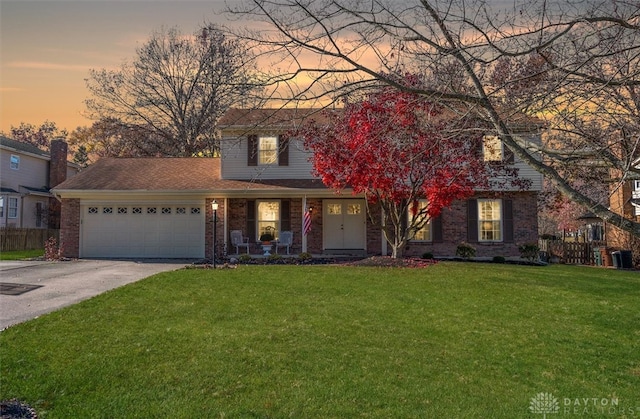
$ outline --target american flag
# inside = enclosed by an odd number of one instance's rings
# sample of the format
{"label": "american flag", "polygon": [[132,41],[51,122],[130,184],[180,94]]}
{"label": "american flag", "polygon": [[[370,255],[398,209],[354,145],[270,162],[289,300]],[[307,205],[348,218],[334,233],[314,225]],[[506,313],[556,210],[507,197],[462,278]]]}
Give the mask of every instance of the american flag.
{"label": "american flag", "polygon": [[305,209],[303,221],[303,234],[306,235],[308,234],[311,228],[311,216],[309,208],[305,208]]}

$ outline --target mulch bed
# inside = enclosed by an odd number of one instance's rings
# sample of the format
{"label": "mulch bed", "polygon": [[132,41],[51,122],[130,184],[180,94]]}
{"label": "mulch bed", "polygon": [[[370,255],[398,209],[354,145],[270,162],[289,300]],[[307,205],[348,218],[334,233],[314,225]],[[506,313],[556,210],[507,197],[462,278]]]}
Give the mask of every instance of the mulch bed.
{"label": "mulch bed", "polygon": [[433,259],[411,258],[392,258],[388,256],[376,256],[363,259],[344,263],[344,265],[351,266],[383,267],[408,268],[425,268],[433,265],[437,263],[437,261]]}
{"label": "mulch bed", "polygon": [[34,409],[28,405],[16,399],[11,399],[9,400],[4,400],[0,402],[0,419],[37,419],[38,417]]}

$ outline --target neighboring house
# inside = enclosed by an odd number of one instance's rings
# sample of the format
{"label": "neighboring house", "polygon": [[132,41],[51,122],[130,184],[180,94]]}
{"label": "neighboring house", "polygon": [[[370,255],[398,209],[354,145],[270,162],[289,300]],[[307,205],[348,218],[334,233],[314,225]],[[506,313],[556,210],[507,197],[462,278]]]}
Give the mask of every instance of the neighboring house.
{"label": "neighboring house", "polygon": [[50,153],[43,151],[32,145],[0,136],[0,227],[31,228],[59,228],[60,207],[58,202],[50,192],[51,188],[76,174],[79,170],[79,166],[73,163],[67,162],[67,144],[61,140],[52,140]]}
{"label": "neighboring house", "polygon": [[[622,215],[627,219],[640,222],[640,180],[629,180],[624,182],[620,185],[616,184],[611,191],[609,199],[610,207],[612,211]],[[619,228],[615,225],[611,223],[606,223],[605,228],[607,245],[613,249],[629,249],[633,250],[635,259],[634,264],[640,266],[640,239],[636,238],[631,234]],[[637,167],[640,162],[636,162]]]}
{"label": "neighboring house", "polygon": [[[102,159],[75,177],[56,187],[54,191],[62,200],[61,244],[66,257],[211,257],[213,250],[213,201],[218,202],[215,251],[236,253],[229,239],[231,230],[239,230],[252,242],[252,253],[261,253],[257,240],[265,230],[293,232],[292,253],[377,255],[389,253],[378,223],[367,217],[365,199],[346,190],[339,194],[327,188],[312,174],[310,156],[298,139],[283,137],[284,133],[301,124],[304,118],[322,118],[322,114],[313,109],[248,110],[232,109],[222,119],[221,158],[156,158]],[[473,199],[456,203],[428,226],[409,245],[404,254],[419,255],[428,251],[437,256],[455,255],[456,246],[463,241],[472,242],[477,248],[478,256],[518,256],[518,244],[537,241],[537,194],[541,187],[541,175],[516,160],[521,176],[531,180],[532,185],[529,191],[512,190],[479,192]],[[488,146],[486,159],[513,159],[513,155],[503,152],[501,143],[498,152]],[[306,209],[310,211],[311,229],[307,235],[302,234]],[[530,141],[539,141],[539,133],[524,133]],[[381,220],[380,211],[373,207],[373,220]]]}

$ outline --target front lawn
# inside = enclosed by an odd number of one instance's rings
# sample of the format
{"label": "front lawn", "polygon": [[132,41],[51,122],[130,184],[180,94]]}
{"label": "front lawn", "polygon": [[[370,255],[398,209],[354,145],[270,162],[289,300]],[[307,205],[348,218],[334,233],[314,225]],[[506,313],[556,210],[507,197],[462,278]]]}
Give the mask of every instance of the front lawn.
{"label": "front lawn", "polygon": [[34,250],[8,251],[4,251],[0,252],[0,260],[21,260],[41,257],[44,256],[44,249],[36,249]]}
{"label": "front lawn", "polygon": [[557,400],[558,414],[570,415],[577,399],[593,399],[593,418],[640,415],[640,273],[571,266],[534,267],[490,264],[444,262],[422,269],[327,266],[247,266],[219,270],[189,269],[156,275],[76,305],[0,332],[0,399],[18,398],[36,408],[41,417],[143,418],[154,417],[191,418],[225,417],[230,418],[332,418],[355,417],[503,418],[540,417],[556,408],[551,404],[531,403],[542,392]]}

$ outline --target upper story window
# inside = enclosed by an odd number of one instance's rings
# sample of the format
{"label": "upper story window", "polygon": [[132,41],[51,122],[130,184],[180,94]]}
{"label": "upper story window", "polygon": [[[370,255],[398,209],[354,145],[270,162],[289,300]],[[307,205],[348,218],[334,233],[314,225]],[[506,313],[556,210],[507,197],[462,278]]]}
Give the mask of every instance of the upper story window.
{"label": "upper story window", "polygon": [[640,191],[640,180],[634,180],[634,190],[636,191]]}
{"label": "upper story window", "polygon": [[250,135],[248,138],[248,166],[268,166],[272,165],[276,166],[288,166],[289,162],[289,153],[288,140],[281,136],[266,136]]}
{"label": "upper story window", "polygon": [[483,157],[484,161],[502,161],[503,158],[502,143],[498,136],[488,135],[483,137]]}
{"label": "upper story window", "polygon": [[258,165],[269,165],[278,163],[278,137],[268,136],[265,137],[261,136],[258,139]]}
{"label": "upper story window", "polygon": [[19,169],[20,161],[20,156],[15,155],[11,155],[10,158],[10,168],[14,170],[18,170]]}
{"label": "upper story window", "polygon": [[514,155],[512,151],[504,146],[504,144],[498,136],[492,135],[487,135],[483,137],[482,146],[482,154],[484,162],[503,162],[507,164],[514,164]]}

